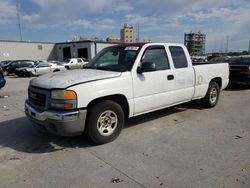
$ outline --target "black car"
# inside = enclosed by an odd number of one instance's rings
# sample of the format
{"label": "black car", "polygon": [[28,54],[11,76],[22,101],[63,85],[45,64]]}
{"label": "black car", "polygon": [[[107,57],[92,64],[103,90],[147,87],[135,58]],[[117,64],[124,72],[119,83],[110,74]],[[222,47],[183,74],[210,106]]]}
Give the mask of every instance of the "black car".
{"label": "black car", "polygon": [[4,72],[6,72],[4,73],[8,75],[10,74],[14,74],[17,68],[28,67],[29,67],[29,66],[34,64],[34,62],[30,60],[15,60],[17,61],[13,61],[6,66],[2,67]]}
{"label": "black car", "polygon": [[6,82],[5,78],[4,77],[2,72],[0,70],[0,89],[5,86]]}
{"label": "black car", "polygon": [[230,83],[233,83],[250,85],[250,57],[240,57],[236,58],[229,64],[230,66]]}

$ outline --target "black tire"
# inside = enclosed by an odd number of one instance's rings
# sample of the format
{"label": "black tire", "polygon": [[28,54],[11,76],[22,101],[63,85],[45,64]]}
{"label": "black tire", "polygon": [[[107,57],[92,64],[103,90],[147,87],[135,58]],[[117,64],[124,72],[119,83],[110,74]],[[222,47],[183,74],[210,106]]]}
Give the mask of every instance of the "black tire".
{"label": "black tire", "polygon": [[69,70],[70,70],[69,66],[65,66],[66,69]]}
{"label": "black tire", "polygon": [[56,69],[52,72],[59,72],[60,70],[61,69]]}
{"label": "black tire", "polygon": [[218,102],[220,93],[220,89],[219,85],[215,82],[211,82],[209,85],[207,92],[205,97],[201,100],[204,107],[211,108],[215,106]]}
{"label": "black tire", "polygon": [[30,72],[26,72],[24,75],[26,76],[24,77],[32,77],[34,75]]}
{"label": "black tire", "polygon": [[[98,103],[92,106],[88,111],[87,129],[86,132],[91,140],[96,144],[104,144],[110,142],[114,140],[118,137],[122,130],[124,123],[124,114],[123,110],[120,105],[113,101],[109,100],[105,100]],[[112,118],[114,121],[113,123],[111,120]]]}

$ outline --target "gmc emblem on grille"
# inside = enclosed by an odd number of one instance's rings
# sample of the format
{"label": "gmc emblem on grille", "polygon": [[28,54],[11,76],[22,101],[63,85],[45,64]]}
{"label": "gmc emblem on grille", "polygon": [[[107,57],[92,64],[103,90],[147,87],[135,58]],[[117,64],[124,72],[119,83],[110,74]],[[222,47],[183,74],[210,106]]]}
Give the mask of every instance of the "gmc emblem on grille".
{"label": "gmc emblem on grille", "polygon": [[30,93],[30,97],[34,99],[38,99],[37,94],[33,93]]}

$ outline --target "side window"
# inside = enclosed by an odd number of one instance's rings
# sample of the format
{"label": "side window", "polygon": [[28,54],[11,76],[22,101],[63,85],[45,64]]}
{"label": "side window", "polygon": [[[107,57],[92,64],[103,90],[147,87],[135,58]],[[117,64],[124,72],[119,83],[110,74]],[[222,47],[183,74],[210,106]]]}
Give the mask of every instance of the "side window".
{"label": "side window", "polygon": [[156,70],[165,70],[170,68],[168,58],[164,47],[154,47],[146,50],[142,58],[141,62],[151,62],[155,63],[156,66]]}
{"label": "side window", "polygon": [[77,59],[77,62],[80,63],[83,61],[81,59]]}
{"label": "side window", "polygon": [[183,68],[188,66],[188,65],[187,61],[186,56],[182,48],[183,47],[174,46],[170,46],[172,47],[169,47],[172,57],[175,69],[176,68]]}
{"label": "side window", "polygon": [[49,67],[49,64],[45,63],[42,63],[37,66],[38,68]]}

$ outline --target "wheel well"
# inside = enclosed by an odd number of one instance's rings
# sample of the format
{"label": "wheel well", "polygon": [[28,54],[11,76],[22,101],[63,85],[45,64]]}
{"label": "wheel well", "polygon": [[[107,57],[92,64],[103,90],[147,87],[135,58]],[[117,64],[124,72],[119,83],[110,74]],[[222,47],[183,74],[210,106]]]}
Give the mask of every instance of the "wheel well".
{"label": "wheel well", "polygon": [[60,71],[60,69],[56,69],[52,72],[56,72]]}
{"label": "wheel well", "polygon": [[106,100],[111,100],[119,104],[122,108],[124,112],[126,118],[127,117],[129,116],[129,107],[127,99],[124,95],[118,94],[116,95],[112,95],[99,98],[95,99],[88,104],[87,108],[88,108],[101,101]]}
{"label": "wheel well", "polygon": [[212,82],[216,82],[219,86],[220,89],[222,85],[222,79],[219,77],[215,77],[217,78],[213,78],[210,82],[211,83]]}

